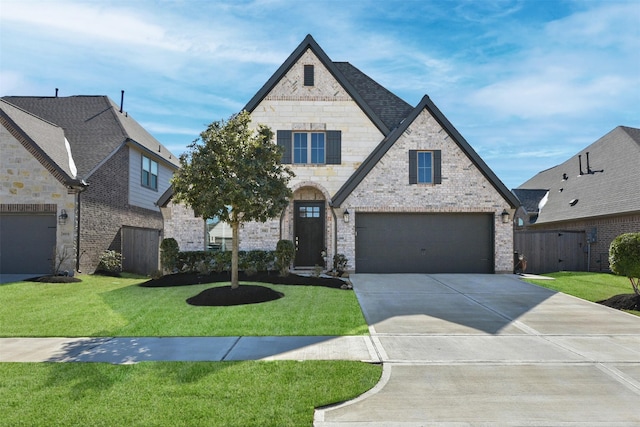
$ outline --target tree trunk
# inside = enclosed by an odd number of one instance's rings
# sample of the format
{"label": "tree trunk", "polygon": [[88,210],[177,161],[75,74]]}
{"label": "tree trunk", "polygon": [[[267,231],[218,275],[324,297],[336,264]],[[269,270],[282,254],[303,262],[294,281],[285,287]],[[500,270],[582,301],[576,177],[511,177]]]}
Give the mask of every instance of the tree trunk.
{"label": "tree trunk", "polygon": [[232,224],[232,254],[231,277],[231,289],[237,289],[239,285],[238,276],[238,272],[239,244],[239,222],[236,215],[235,210],[232,215],[233,219]]}

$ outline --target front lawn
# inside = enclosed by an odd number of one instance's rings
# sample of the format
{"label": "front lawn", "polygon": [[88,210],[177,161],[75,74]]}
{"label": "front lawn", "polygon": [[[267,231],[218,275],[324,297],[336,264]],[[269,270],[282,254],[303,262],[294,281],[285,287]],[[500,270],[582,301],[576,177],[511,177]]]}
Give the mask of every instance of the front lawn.
{"label": "front lawn", "polygon": [[314,408],[354,398],[373,387],[381,376],[381,366],[348,361],[309,361],[303,362],[279,361],[275,362],[170,362],[142,363],[134,365],[115,365],[96,363],[0,363],[0,424],[11,426],[263,426],[312,426]]}
{"label": "front lawn", "polygon": [[139,278],[121,278],[87,275],[81,275],[82,282],[69,284],[24,282],[0,285],[0,299],[3,305],[0,315],[0,337],[87,336],[275,336],[298,335],[368,335],[368,328],[353,291],[314,286],[273,285],[262,283],[255,283],[285,294],[283,298],[265,303],[223,307],[200,307],[187,304],[186,299],[214,286],[225,286],[229,283],[192,285],[161,288],[148,288],[136,286],[149,279]]}
{"label": "front lawn", "polygon": [[[633,294],[633,290],[627,278],[606,273],[574,272],[558,272],[554,273],[543,274],[556,280],[539,280],[527,279],[527,281],[543,287],[558,291],[584,299],[589,301],[596,302],[605,300],[613,296],[623,294]],[[640,311],[627,310],[627,312],[640,316]]]}

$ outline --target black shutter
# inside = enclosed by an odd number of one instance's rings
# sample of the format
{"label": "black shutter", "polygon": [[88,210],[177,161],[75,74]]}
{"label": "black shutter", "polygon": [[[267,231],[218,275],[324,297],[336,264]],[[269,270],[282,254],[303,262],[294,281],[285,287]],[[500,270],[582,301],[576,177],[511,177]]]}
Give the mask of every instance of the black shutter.
{"label": "black shutter", "polygon": [[314,86],[314,66],[312,65],[304,65],[304,86]]}
{"label": "black shutter", "polygon": [[417,150],[409,150],[409,184],[417,184]]}
{"label": "black shutter", "polygon": [[341,164],[341,131],[332,131],[326,131],[327,139],[326,164]]}
{"label": "black shutter", "polygon": [[282,164],[292,164],[292,131],[290,130],[277,130],[277,145],[284,148],[281,161]]}
{"label": "black shutter", "polygon": [[433,174],[434,184],[441,184],[442,182],[441,163],[441,150],[434,150],[433,153]]}

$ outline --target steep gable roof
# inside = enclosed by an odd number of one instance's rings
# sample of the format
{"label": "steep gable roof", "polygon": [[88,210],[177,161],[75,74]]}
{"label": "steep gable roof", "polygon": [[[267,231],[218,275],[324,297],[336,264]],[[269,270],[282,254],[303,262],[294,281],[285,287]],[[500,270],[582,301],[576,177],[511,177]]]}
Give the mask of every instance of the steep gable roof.
{"label": "steep gable roof", "polygon": [[120,112],[116,104],[106,96],[37,97],[30,97],[8,96],[3,99],[31,113],[63,128],[71,146],[78,169],[78,176],[85,178],[103,162],[125,144],[132,143],[162,159],[168,164],[177,168],[179,160],[125,112]]}
{"label": "steep gable roof", "polygon": [[619,126],[614,129],[563,163],[539,173],[517,188],[522,189],[544,189],[549,191],[548,202],[542,207],[536,224],[637,212],[640,212],[640,194],[638,190],[640,183],[640,129]]}
{"label": "steep gable roof", "polygon": [[332,199],[332,206],[339,207],[367,175],[407,129],[425,108],[438,122],[451,138],[460,148],[508,203],[514,208],[520,205],[518,200],[499,179],[435,105],[426,94],[420,102],[403,122],[388,135],[382,141],[338,191]]}
{"label": "steep gable roof", "polygon": [[549,191],[545,189],[522,189],[518,188],[511,191],[516,195],[522,206],[528,214],[538,213],[539,209],[539,205],[541,201]]}
{"label": "steep gable roof", "polygon": [[307,35],[301,43],[246,105],[243,109],[251,113],[309,48],[340,84],[380,131],[383,135],[387,135],[411,110],[411,106],[387,90],[356,68],[346,62],[334,63],[318,45],[311,35]]}
{"label": "steep gable roof", "polygon": [[60,127],[44,120],[4,100],[0,100],[0,120],[10,133],[48,170],[62,183],[68,186],[79,188],[85,186],[80,180],[76,179],[77,171],[70,147],[66,140],[64,130]]}

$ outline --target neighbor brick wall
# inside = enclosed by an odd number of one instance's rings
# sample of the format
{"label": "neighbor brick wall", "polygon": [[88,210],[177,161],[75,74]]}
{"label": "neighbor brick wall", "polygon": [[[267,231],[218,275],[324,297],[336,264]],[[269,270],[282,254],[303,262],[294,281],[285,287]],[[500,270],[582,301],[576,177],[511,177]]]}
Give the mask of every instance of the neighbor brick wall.
{"label": "neighbor brick wall", "polygon": [[203,219],[195,216],[193,210],[182,204],[176,204],[171,200],[166,207],[161,208],[164,221],[164,233],[163,238],[174,238],[177,242],[181,251],[198,251],[206,249],[205,234],[205,224]]}
{"label": "neighbor brick wall", "polygon": [[162,230],[162,216],[160,212],[129,205],[128,200],[129,156],[129,147],[124,146],[87,179],[89,187],[81,196],[81,214],[80,242],[81,255],[80,262],[81,272],[92,273],[98,265],[100,254],[106,250],[116,250],[121,253],[121,226],[127,226]]}

